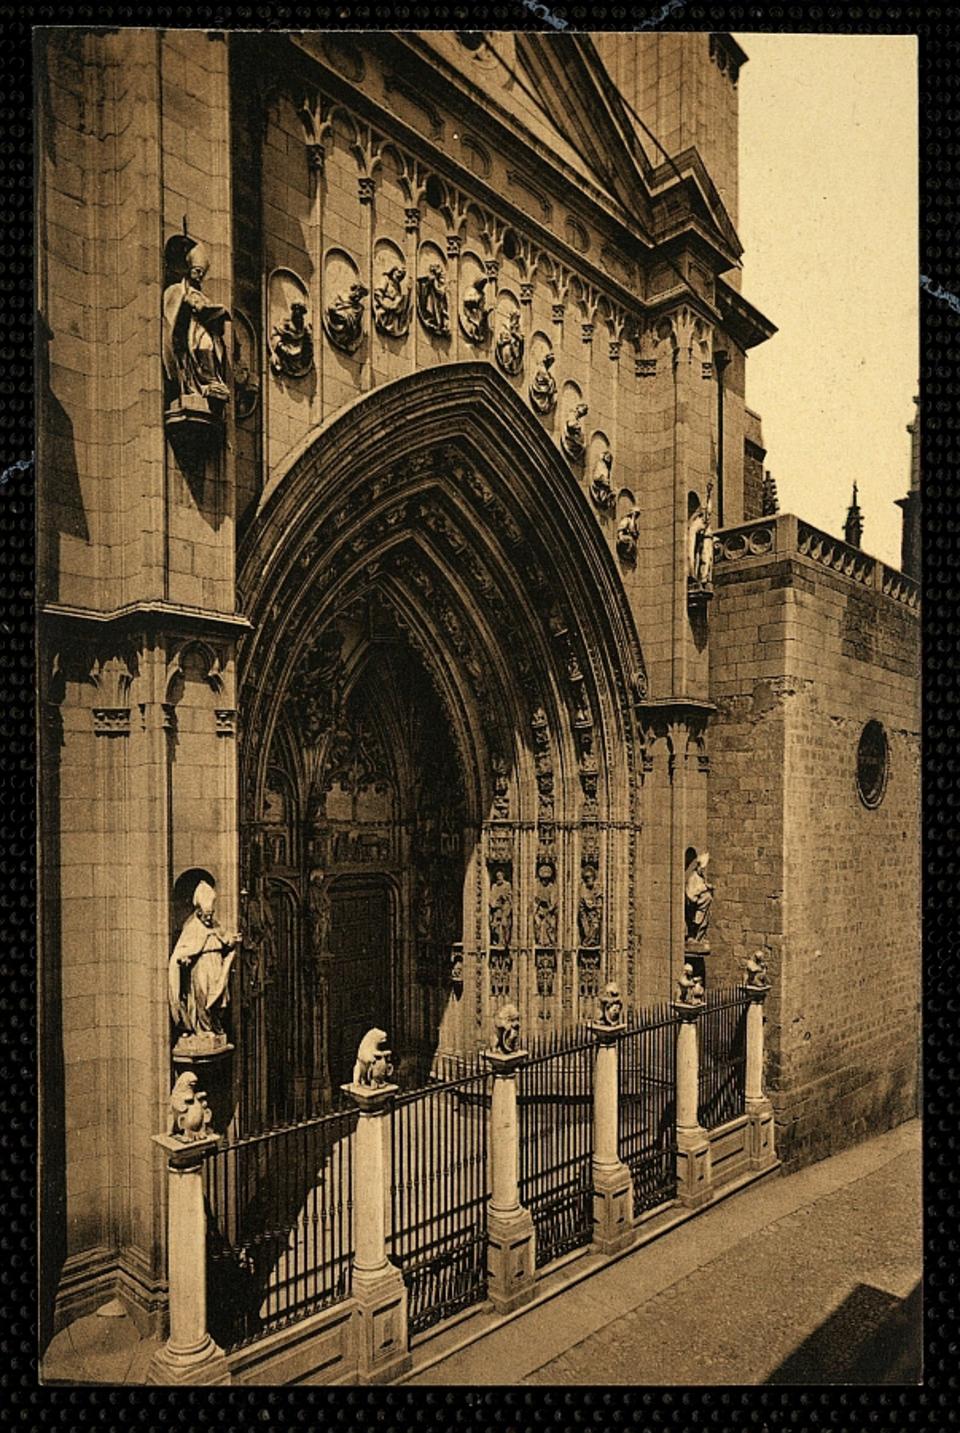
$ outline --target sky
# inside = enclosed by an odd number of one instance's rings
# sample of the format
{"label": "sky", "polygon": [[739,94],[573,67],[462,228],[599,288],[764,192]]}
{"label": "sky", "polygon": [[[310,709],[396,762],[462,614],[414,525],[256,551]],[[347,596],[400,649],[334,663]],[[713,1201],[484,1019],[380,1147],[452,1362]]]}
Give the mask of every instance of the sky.
{"label": "sky", "polygon": [[740,71],[740,179],[738,232],[744,248],[742,292],[780,331],[747,355],[747,403],[761,414],[768,466],[777,482],[781,511],[792,512],[830,533],[841,534],[854,479],[864,517],[863,549],[899,567],[901,510],[893,505],[909,487],[910,438],[904,429],[914,418],[919,368],[917,44],[914,36],[736,34],[750,60]]}

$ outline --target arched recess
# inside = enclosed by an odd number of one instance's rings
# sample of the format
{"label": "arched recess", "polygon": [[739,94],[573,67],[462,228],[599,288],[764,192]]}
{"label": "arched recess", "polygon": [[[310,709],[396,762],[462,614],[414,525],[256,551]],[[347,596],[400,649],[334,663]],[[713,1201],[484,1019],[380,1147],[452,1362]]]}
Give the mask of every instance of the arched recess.
{"label": "arched recess", "polygon": [[[269,490],[241,545],[239,586],[252,629],[240,651],[242,875],[255,928],[268,882],[281,876],[300,892],[300,958],[315,972],[315,1009],[295,1014],[324,1030],[326,1099],[336,1090],[345,1057],[330,1032],[369,1007],[371,1025],[383,1018],[405,1075],[420,1079],[439,1056],[455,1059],[487,1042],[493,1009],[513,998],[531,1035],[593,1016],[604,980],[619,979],[629,1000],[636,1000],[634,891],[641,784],[634,704],[648,695],[642,654],[614,560],[569,466],[511,386],[487,363],[448,364],[404,378],[358,400],[304,443]],[[301,856],[282,872],[271,868],[264,813],[269,772],[284,770],[303,829],[288,845]],[[361,980],[353,1007],[344,1008],[344,950],[355,949],[357,965],[379,947],[388,999],[376,1001]],[[364,880],[390,888],[389,917],[382,899],[366,935],[335,908],[338,889],[362,889]],[[247,1002],[247,1040],[259,1017]]]}

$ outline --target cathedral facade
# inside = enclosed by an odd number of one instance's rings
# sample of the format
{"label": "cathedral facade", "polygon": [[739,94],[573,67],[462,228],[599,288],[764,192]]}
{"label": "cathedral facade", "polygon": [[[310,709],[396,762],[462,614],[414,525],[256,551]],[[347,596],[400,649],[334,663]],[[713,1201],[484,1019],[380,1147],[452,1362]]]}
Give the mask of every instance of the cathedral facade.
{"label": "cathedral facade", "polygon": [[[776,330],[742,293],[737,218],[737,81],[746,56],[729,34],[266,33],[132,30],[42,31],[38,44],[38,529],[41,773],[42,1262],[46,1324],[57,1327],[117,1292],[148,1319],[164,1308],[163,1170],[149,1137],[163,1127],[178,1051],[206,1048],[219,1118],[247,1134],[331,1109],[366,1029],[387,1031],[401,1081],[416,1085],[486,1046],[497,1007],[514,1001],[526,1032],[561,1030],[594,1017],[602,986],[615,980],[630,1010],[670,997],[686,963],[710,980],[731,979],[757,948],[769,962],[768,1081],[786,1163],[814,1157],[909,1116],[916,1108],[919,922],[918,592],[913,579],[777,509],[758,417],[745,405],[747,354]],[[196,1007],[178,995],[177,945],[205,915],[229,950]]]}

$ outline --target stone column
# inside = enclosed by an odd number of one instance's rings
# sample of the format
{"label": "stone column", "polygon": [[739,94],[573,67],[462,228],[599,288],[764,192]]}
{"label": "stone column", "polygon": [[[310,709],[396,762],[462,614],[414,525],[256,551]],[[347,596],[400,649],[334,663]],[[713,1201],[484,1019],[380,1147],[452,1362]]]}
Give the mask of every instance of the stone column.
{"label": "stone column", "polygon": [[745,1108],[748,1120],[747,1147],[751,1169],[764,1169],[776,1163],[773,1108],[763,1089],[764,1039],[764,1023],[763,1008],[769,987],[756,987],[746,984],[745,989],[749,996],[746,1030],[746,1073]]}
{"label": "stone column", "polygon": [[485,1051],[485,1058],[493,1074],[493,1089],[489,1129],[489,1145],[492,1179],[492,1192],[488,1204],[488,1296],[499,1313],[509,1312],[529,1301],[534,1292],[535,1236],[532,1216],[519,1202],[518,1179],[518,1157],[519,1137],[517,1107],[517,1072],[527,1059],[527,1051],[517,1050],[511,1053]]}
{"label": "stone column", "polygon": [[219,1137],[208,1135],[187,1143],[175,1136],[155,1135],[153,1141],[166,1152],[168,1173],[168,1221],[167,1250],[170,1334],[165,1345],[152,1359],[145,1381],[151,1385],[224,1385],[232,1382],[224,1352],[214,1342],[207,1329],[206,1273],[207,1269],[206,1224],[203,1197],[203,1166],[206,1155],[218,1146]]}
{"label": "stone column", "polygon": [[352,1292],[358,1312],[357,1376],[364,1383],[385,1383],[408,1371],[410,1364],[407,1335],[407,1293],[400,1270],[387,1259],[385,1238],[388,1197],[386,1142],[390,1109],[398,1087],[394,1085],[366,1086],[351,1084],[340,1087],[354,1100],[359,1116],[355,1133],[353,1183],[354,1190]]}
{"label": "stone column", "polygon": [[607,1255],[621,1250],[633,1241],[633,1189],[630,1171],[619,1159],[619,1092],[618,1087],[619,1039],[626,1027],[623,1023],[612,1025],[596,1022],[591,1027],[596,1038],[593,1121],[594,1126],[593,1179],[594,1209],[594,1227],[593,1248]]}
{"label": "stone column", "polygon": [[698,1119],[698,1093],[699,1073],[697,1019],[706,1006],[702,1003],[690,1004],[674,1001],[673,1008],[680,1021],[677,1037],[676,1057],[677,1147],[678,1198],[686,1207],[698,1207],[709,1200],[711,1192],[711,1156],[709,1140]]}

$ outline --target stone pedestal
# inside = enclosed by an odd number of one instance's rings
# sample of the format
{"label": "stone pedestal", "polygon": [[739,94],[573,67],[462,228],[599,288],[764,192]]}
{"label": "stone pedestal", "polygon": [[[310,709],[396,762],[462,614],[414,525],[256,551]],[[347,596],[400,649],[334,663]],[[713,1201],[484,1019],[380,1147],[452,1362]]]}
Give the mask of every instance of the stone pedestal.
{"label": "stone pedestal", "polygon": [[358,1377],[364,1383],[386,1383],[405,1373],[411,1365],[407,1335],[407,1292],[400,1270],[387,1259],[385,1243],[386,1210],[389,1188],[386,1177],[385,1138],[386,1123],[397,1086],[368,1087],[351,1084],[340,1087],[355,1101],[359,1115],[355,1136],[353,1187],[354,1191],[352,1292],[356,1304]]}
{"label": "stone pedestal", "polygon": [[489,1132],[492,1192],[488,1205],[488,1296],[499,1314],[510,1312],[531,1300],[535,1287],[535,1233],[531,1214],[519,1203],[518,1164],[517,1071],[527,1059],[527,1051],[518,1051],[510,1055],[488,1052],[485,1057],[494,1077]]}
{"label": "stone pedestal", "polygon": [[145,1381],[150,1385],[207,1385],[230,1384],[231,1378],[225,1356],[209,1335],[207,1327],[206,1285],[206,1226],[203,1199],[203,1165],[206,1155],[218,1146],[219,1137],[209,1135],[188,1143],[173,1136],[159,1135],[152,1138],[167,1154],[168,1180],[168,1227],[167,1248],[170,1332],[167,1342],[151,1361]]}
{"label": "stone pedestal", "polygon": [[704,1004],[692,1005],[675,1002],[673,1008],[680,1019],[676,1051],[677,1126],[676,1130],[677,1152],[677,1193],[679,1201],[688,1208],[696,1208],[708,1201],[711,1193],[711,1156],[709,1140],[698,1119],[698,1077],[699,1073],[697,1027],[697,1020],[705,1008]]}
{"label": "stone pedestal", "polygon": [[597,1040],[594,1080],[593,1200],[594,1224],[593,1246],[599,1253],[612,1254],[626,1247],[633,1241],[633,1189],[630,1171],[619,1159],[619,1037],[626,1028],[624,1024],[610,1025],[594,1023],[591,1028]]}
{"label": "stone pedestal", "polygon": [[747,1152],[751,1169],[760,1170],[767,1168],[776,1162],[773,1108],[763,1089],[764,1037],[763,1028],[763,1005],[768,991],[767,987],[752,987],[748,985],[746,989],[751,999],[747,1009],[745,1111],[748,1119],[747,1136]]}

